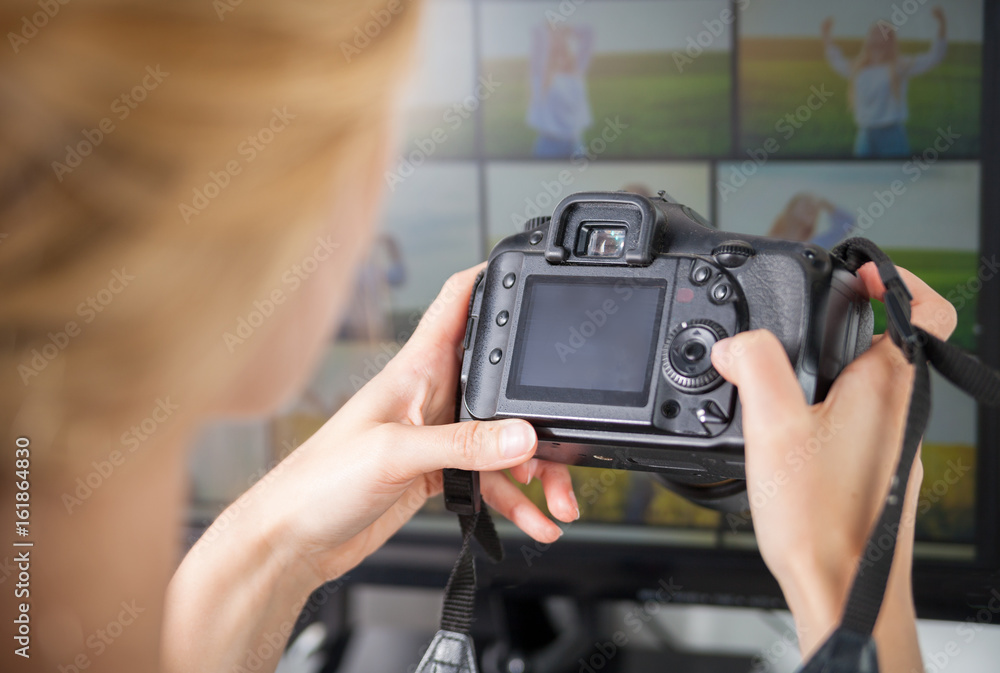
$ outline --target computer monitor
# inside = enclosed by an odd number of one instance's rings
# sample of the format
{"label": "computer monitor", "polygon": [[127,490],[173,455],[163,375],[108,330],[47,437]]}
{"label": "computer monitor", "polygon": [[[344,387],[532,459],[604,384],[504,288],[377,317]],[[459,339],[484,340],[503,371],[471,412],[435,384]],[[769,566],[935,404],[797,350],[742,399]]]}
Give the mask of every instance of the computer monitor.
{"label": "computer monitor", "polygon": [[[956,306],[960,321],[952,339],[996,367],[1000,360],[1000,292],[996,278],[1000,248],[1000,58],[1000,8],[983,0],[955,0],[944,5],[944,28],[930,3],[853,0],[834,4],[799,0],[562,0],[429,0],[425,6],[418,67],[409,91],[405,141],[385,176],[387,201],[380,235],[359,277],[355,301],[300,403],[258,429],[275,456],[303,440],[381,368],[399,348],[450,273],[483,261],[494,244],[575,191],[622,189],[648,195],[662,189],[726,230],[810,240],[828,248],[847,235],[867,235]],[[783,606],[780,590],[759,557],[750,520],[697,507],[658,486],[654,475],[573,467],[582,517],[548,548],[501,523],[508,558],[498,566],[480,565],[481,582],[529,593],[621,598],[652,596],[670,580],[673,601],[765,607]],[[922,450],[925,471],[916,530],[914,590],[920,616],[983,621],[1000,617],[985,610],[1000,570],[998,418],[935,375],[932,414]],[[458,551],[458,524],[438,499],[428,504],[388,545],[350,575],[357,580],[442,587]],[[895,49],[880,72],[870,71],[873,50],[890,39]],[[526,488],[541,503],[539,484]]]}

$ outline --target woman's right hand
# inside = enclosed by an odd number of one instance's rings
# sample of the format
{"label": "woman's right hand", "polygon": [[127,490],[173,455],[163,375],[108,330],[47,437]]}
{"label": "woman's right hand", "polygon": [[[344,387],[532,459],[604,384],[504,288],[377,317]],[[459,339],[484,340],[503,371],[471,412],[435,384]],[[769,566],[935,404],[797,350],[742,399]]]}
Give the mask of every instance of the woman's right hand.
{"label": "woman's right hand", "polygon": [[[755,531],[762,556],[780,584],[796,620],[803,654],[813,651],[839,622],[849,589],[872,528],[880,512],[899,456],[914,371],[887,335],[875,336],[871,349],[844,368],[823,403],[808,406],[783,346],[772,333],[757,329],[717,343],[711,357],[718,372],[737,386],[742,406],[748,488]],[[879,654],[885,670],[921,670],[916,638],[910,574],[916,504],[923,471],[918,457],[911,474],[889,585],[876,629]],[[951,305],[916,276],[900,268],[900,274],[913,295],[912,321],[938,337],[946,340],[956,326],[956,312]],[[873,264],[866,264],[859,272],[870,295],[881,300],[885,290]]]}
{"label": "woman's right hand", "polygon": [[938,33],[940,37],[945,37],[946,29],[947,22],[945,13],[942,7],[938,5],[932,8],[932,14],[938,24]]}
{"label": "woman's right hand", "polygon": [[833,25],[834,21],[833,17],[828,17],[824,19],[821,25],[821,30],[822,38],[826,41],[830,40]]}

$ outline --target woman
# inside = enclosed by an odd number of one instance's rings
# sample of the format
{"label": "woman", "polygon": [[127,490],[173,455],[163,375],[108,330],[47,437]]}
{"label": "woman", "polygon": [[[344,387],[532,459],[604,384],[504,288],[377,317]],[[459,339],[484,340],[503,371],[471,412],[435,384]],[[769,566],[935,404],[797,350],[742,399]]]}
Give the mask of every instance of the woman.
{"label": "woman", "polygon": [[854,146],[854,155],[860,157],[896,157],[909,155],[910,148],[905,129],[908,116],[907,93],[909,80],[932,69],[944,59],[947,47],[946,34],[946,18],[942,7],[934,7],[932,13],[939,27],[929,52],[913,57],[900,56],[898,48],[895,26],[882,19],[871,26],[857,56],[851,63],[831,39],[833,17],[825,19],[821,27],[827,61],[834,70],[849,81],[848,95],[851,108],[858,130]]}
{"label": "woman", "polygon": [[[773,237],[796,241],[810,242],[827,249],[832,248],[851,233],[855,224],[854,217],[848,212],[835,206],[827,200],[809,192],[800,192],[793,196],[775,220],[767,235]],[[824,212],[828,213],[831,225],[821,234],[816,233],[820,215]]]}
{"label": "woman", "polygon": [[588,27],[575,27],[564,23],[553,26],[537,26],[533,35],[530,68],[531,95],[527,116],[527,124],[538,133],[533,149],[533,155],[538,158],[568,158],[584,154],[583,133],[592,123],[585,77],[590,61],[593,45],[593,31]]}
{"label": "woman", "polygon": [[[551,512],[562,522],[578,513],[565,467],[534,461],[536,437],[524,421],[452,424],[458,355],[475,268],[453,275],[399,354],[314,435],[228,509],[177,567],[185,502],[185,448],[200,425],[213,417],[270,413],[301,387],[345,305],[351,281],[372,239],[404,63],[411,59],[417,6],[371,0],[216,5],[217,17],[203,1],[94,0],[52,20],[2,65],[0,251],[4,442],[30,438],[30,598],[3,591],[2,608],[9,635],[17,601],[30,600],[30,659],[3,648],[4,671],[272,671],[297,613],[314,587],[343,575],[392,535],[441,485],[442,466],[481,470],[488,502],[538,541],[553,542],[561,532],[500,472],[507,467],[518,481],[541,478]],[[765,485],[786,455],[820,432],[824,419],[852,419],[799,473],[796,480],[753,511],[762,554],[781,584],[799,626],[803,650],[812,650],[837,620],[855,564],[889,480],[906,410],[909,367],[887,338],[845,371],[825,404],[807,408],[785,353],[772,335],[752,331],[716,345],[712,360],[744,398],[749,488]],[[918,463],[889,588],[876,633],[885,670],[920,669],[909,581]],[[942,336],[954,329],[954,310],[917,278],[903,274],[915,296],[913,321]],[[0,10],[4,26],[18,26],[38,8],[31,2],[8,2]],[[874,297],[883,291],[872,267],[861,273]],[[51,169],[72,151],[80,155],[66,174]],[[13,502],[12,478],[0,485],[3,503]]]}

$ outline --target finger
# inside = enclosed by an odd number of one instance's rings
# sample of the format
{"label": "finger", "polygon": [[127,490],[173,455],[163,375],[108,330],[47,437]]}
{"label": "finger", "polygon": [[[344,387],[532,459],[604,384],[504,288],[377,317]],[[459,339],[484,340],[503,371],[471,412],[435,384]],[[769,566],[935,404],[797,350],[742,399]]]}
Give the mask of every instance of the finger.
{"label": "finger", "polygon": [[539,460],[534,458],[524,463],[512,467],[509,471],[512,477],[519,482],[525,485],[529,485],[536,473],[538,468]]}
{"label": "finger", "polygon": [[[953,305],[935,291],[921,279],[907,270],[900,267],[896,267],[902,279],[913,297],[911,304],[911,321],[940,339],[947,340],[957,326],[957,313]],[[870,262],[861,267],[858,273],[864,282],[870,296],[882,302],[885,288],[874,263]]]}
{"label": "finger", "polygon": [[401,481],[412,479],[423,474],[444,468],[451,468],[482,471],[506,469],[527,461],[534,454],[537,444],[534,428],[524,420],[510,419],[498,421],[472,421],[443,425],[421,426],[392,423],[383,424],[374,431],[382,437],[376,436],[373,443],[375,459]]}
{"label": "finger", "polygon": [[552,543],[562,535],[562,530],[542,513],[540,509],[516,486],[501,472],[488,472],[481,475],[481,490],[485,501],[502,515],[539,542]]}
{"label": "finger", "polygon": [[745,432],[770,436],[775,432],[781,432],[791,424],[802,417],[807,408],[803,392],[797,380],[784,348],[773,334],[765,330],[753,330],[719,341],[713,348],[711,356],[714,367],[727,380],[736,385],[743,410],[743,423]]}
{"label": "finger", "polygon": [[479,272],[485,267],[485,262],[476,266],[454,274],[445,283],[438,295],[425,312],[408,344],[429,344],[435,347],[445,344],[456,348],[464,336],[468,313],[468,306],[474,280]]}
{"label": "finger", "polygon": [[577,520],[580,515],[579,508],[569,471],[566,465],[554,463],[547,461],[539,461],[538,475],[542,483],[549,511],[558,519],[567,523]]}

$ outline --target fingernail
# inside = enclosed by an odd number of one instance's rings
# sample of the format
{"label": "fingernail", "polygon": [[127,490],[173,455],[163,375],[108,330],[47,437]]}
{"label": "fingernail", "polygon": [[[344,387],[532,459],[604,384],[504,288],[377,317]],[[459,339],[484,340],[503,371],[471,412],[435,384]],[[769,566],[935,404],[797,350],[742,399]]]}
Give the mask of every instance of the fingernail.
{"label": "fingernail", "polygon": [[527,470],[528,476],[525,485],[530,485],[535,473],[537,466],[537,462],[534,458],[528,462],[527,466]]}
{"label": "fingernail", "polygon": [[529,452],[533,445],[534,441],[533,433],[527,423],[523,421],[511,421],[505,423],[501,431],[500,442],[501,455],[505,459],[515,458]]}
{"label": "fingernail", "polygon": [[570,490],[570,501],[575,513],[574,520],[578,520],[580,517],[580,512],[577,498],[574,491]]}

